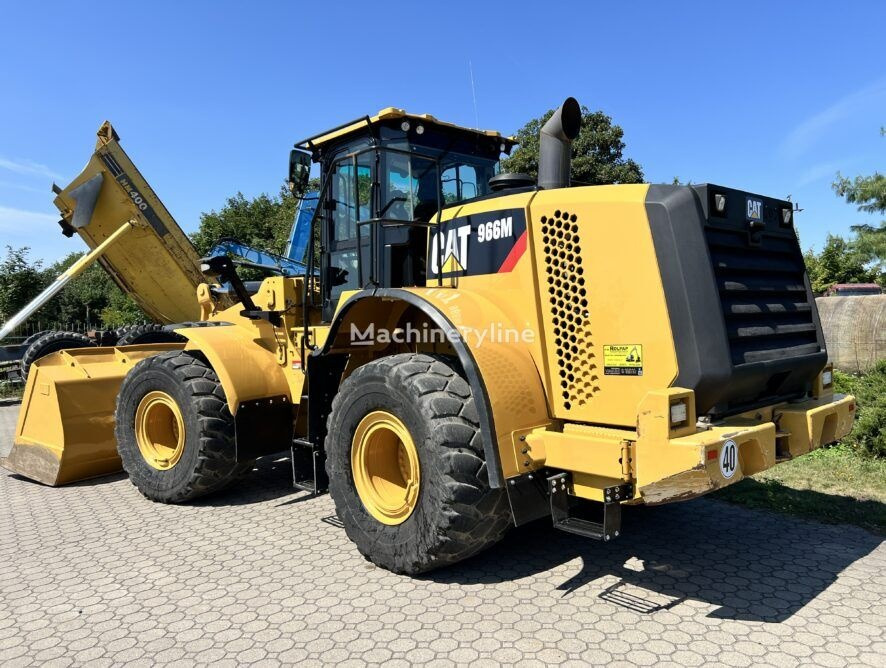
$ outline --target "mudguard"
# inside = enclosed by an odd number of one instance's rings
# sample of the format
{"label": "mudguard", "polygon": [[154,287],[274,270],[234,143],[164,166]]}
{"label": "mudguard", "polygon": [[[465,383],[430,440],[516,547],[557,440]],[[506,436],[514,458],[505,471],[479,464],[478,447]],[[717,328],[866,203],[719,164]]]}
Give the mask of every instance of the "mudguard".
{"label": "mudguard", "polygon": [[504,487],[504,480],[526,470],[523,436],[533,429],[550,423],[542,381],[527,344],[510,340],[503,342],[496,340],[497,332],[518,330],[515,324],[491,301],[475,293],[441,288],[381,288],[354,293],[339,309],[332,323],[325,345],[313,353],[313,359],[332,355],[337,339],[341,344],[352,324],[362,331],[372,321],[378,326],[386,320],[393,327],[398,316],[408,307],[417,308],[441,330],[457,355],[473,393],[479,415],[490,484],[494,488]]}
{"label": "mudguard", "polygon": [[266,349],[264,341],[274,341],[273,333],[263,340],[260,336],[261,328],[272,326],[268,323],[255,323],[259,331],[226,324],[180,328],[173,330],[189,340],[184,350],[198,351],[204,355],[218,377],[224,391],[229,408],[234,417],[236,433],[236,459],[241,462],[289,449],[293,441],[296,403],[292,395],[299,396],[291,389],[285,373],[277,360],[276,352]]}

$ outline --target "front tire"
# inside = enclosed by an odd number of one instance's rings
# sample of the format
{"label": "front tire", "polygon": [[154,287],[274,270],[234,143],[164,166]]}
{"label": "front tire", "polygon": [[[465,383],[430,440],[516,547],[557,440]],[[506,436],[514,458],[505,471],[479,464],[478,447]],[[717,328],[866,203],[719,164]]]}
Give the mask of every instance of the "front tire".
{"label": "front tire", "polygon": [[377,565],[397,573],[417,574],[466,559],[500,541],[510,523],[509,508],[503,490],[490,488],[476,409],[469,385],[449,359],[420,354],[400,354],[373,361],[355,370],[342,384],[331,408],[326,443],[329,489],[347,533],[362,554]]}
{"label": "front tire", "polygon": [[173,351],[148,358],[138,363],[123,381],[117,400],[115,433],[119,455],[133,485],[147,498],[161,503],[181,503],[217,491],[229,483],[241,470],[236,461],[235,428],[223,389],[215,372],[199,354],[186,351]]}

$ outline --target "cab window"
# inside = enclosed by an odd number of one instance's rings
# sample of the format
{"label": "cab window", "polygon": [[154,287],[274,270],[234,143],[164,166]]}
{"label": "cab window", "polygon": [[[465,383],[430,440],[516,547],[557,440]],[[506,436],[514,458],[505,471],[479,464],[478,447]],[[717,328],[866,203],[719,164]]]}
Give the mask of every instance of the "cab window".
{"label": "cab window", "polygon": [[380,214],[382,218],[395,220],[412,221],[416,220],[427,221],[433,216],[437,209],[437,193],[438,175],[436,162],[424,157],[397,152],[387,151],[384,159],[385,169],[384,190]]}
{"label": "cab window", "polygon": [[451,156],[442,164],[441,182],[444,204],[449,205],[484,195],[489,194],[488,180],[496,174],[496,161],[479,159],[466,156]]}

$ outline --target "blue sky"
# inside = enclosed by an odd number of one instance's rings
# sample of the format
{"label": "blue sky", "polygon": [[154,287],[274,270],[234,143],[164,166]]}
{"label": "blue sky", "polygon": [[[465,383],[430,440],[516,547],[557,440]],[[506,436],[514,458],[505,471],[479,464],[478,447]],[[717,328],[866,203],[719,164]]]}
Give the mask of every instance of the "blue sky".
{"label": "blue sky", "polygon": [[845,233],[851,224],[877,221],[838,199],[829,187],[837,170],[849,175],[883,170],[886,141],[878,132],[886,122],[886,65],[883,48],[886,2],[596,3],[457,2],[429,3],[270,2],[154,2],[148,3],[4,3],[0,25],[0,245],[31,246],[35,255],[51,261],[81,246],[80,240],[61,237],[50,190],[52,180],[65,185],[85,165],[101,121],[111,119],[122,138],[123,145],[186,232],[197,228],[200,212],[220,207],[231,193],[276,192],[285,176],[289,147],[297,139],[390,105],[468,125],[476,125],[468,66],[472,66],[480,126],[509,133],[571,94],[593,109],[602,109],[624,128],[628,155],[640,162],[650,182],[707,181],[779,197],[791,194],[804,210],[797,220],[803,245],[821,246],[828,232]]}

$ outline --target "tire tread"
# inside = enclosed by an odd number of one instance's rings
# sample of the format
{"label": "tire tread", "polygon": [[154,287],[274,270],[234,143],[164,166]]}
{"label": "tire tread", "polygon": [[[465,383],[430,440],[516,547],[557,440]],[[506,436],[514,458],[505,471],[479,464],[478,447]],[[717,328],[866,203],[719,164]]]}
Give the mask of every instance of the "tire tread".
{"label": "tire tread", "polygon": [[199,452],[196,463],[184,485],[171,492],[159,492],[141,480],[141,467],[128,456],[134,450],[134,456],[141,457],[134,442],[129,448],[120,448],[123,439],[134,440],[131,428],[118,420],[115,429],[124,468],[130,476],[130,480],[144,496],[154,501],[165,503],[180,503],[217,491],[229,483],[252,462],[237,465],[236,458],[234,423],[218,376],[201,355],[190,351],[170,351],[142,360],[126,378],[117,397],[117,415],[121,414],[121,403],[128,400],[128,388],[143,373],[154,368],[163,367],[177,378],[188,395],[196,413],[199,433]]}
{"label": "tire tread", "polygon": [[[381,358],[356,369],[343,383],[333,402],[328,421],[328,432],[332,433],[336,422],[348,402],[352,390],[370,377],[381,372],[412,395],[429,423],[429,433],[438,434],[435,447],[439,449],[439,461],[446,465],[441,477],[446,490],[445,509],[434,528],[437,539],[419,554],[396,551],[388,555],[378,555],[378,545],[364,543],[355,532],[348,532],[364,556],[395,572],[417,574],[466,559],[499,542],[511,524],[509,504],[503,490],[489,487],[479,419],[469,385],[462,375],[454,369],[458,363],[447,357],[427,354],[407,353]],[[339,516],[344,517],[341,494],[335,494],[335,487],[343,482],[336,471],[329,469],[330,486]]]}

